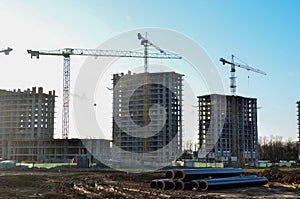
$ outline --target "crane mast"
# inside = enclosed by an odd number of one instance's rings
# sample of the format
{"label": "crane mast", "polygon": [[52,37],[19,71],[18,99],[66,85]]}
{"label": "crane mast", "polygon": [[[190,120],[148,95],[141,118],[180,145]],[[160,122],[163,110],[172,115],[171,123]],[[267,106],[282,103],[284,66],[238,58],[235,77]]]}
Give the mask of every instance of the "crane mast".
{"label": "crane mast", "polygon": [[51,50],[32,50],[28,49],[27,51],[31,56],[31,58],[36,57],[38,60],[40,55],[63,56],[63,100],[62,123],[62,138],[67,139],[69,134],[69,118],[70,96],[70,57],[74,55],[83,56],[87,56],[102,57],[100,56],[109,57],[116,57],[139,58],[143,58],[148,57],[146,58],[173,59],[181,59],[181,57],[175,54],[169,53],[148,53],[136,51],[132,51],[110,50],[88,49],[64,48],[63,49]]}
{"label": "crane mast", "polygon": [[[145,46],[144,47],[144,72],[147,73],[148,71],[148,58],[151,58],[148,53],[148,49],[151,45],[152,46],[157,50],[160,52],[158,53],[156,53],[163,57],[166,56],[171,55],[167,53],[159,47],[152,43],[147,37],[147,32],[145,36],[145,37],[140,34],[142,33],[138,33],[138,39],[141,40],[141,45]],[[181,59],[181,57],[175,54],[170,54],[172,55],[171,59]]]}
{"label": "crane mast", "polygon": [[69,116],[70,98],[70,57],[69,55],[65,55],[64,57],[63,64],[63,103],[62,122],[62,137],[67,139],[68,138],[69,130]]}

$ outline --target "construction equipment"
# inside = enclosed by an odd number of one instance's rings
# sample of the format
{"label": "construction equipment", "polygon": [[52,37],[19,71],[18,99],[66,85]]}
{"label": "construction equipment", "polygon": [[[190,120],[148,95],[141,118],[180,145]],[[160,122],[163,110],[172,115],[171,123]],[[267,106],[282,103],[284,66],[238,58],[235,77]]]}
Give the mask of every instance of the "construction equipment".
{"label": "construction equipment", "polygon": [[[144,47],[144,73],[147,73],[148,71],[148,58],[151,58],[148,53],[148,47],[152,46],[157,50],[161,53],[160,54],[164,55],[168,55],[165,51],[151,42],[147,37],[147,32],[144,38],[141,34],[142,33],[138,33],[138,35],[137,35],[139,40],[141,40],[141,45],[145,46]],[[178,55],[174,54],[172,54],[172,59],[182,59],[182,57]]]}
{"label": "construction equipment", "polygon": [[235,67],[238,67],[261,74],[266,75],[266,73],[258,69],[253,68],[246,64],[240,64],[235,62],[234,59],[235,58],[239,59],[236,56],[232,55],[231,56],[231,61],[225,60],[224,58],[220,58],[220,60],[218,60],[224,64],[222,65],[229,64],[231,67],[231,71],[230,69],[231,74],[230,81],[230,85],[232,97],[231,98],[231,102],[232,130],[232,154],[233,156],[237,156],[238,161],[242,164],[241,159],[242,154],[238,151],[238,147],[239,147],[236,122],[237,118],[236,109],[236,96],[235,98],[236,92],[236,80],[235,71],[236,71]]}
{"label": "construction equipment", "polygon": [[9,47],[6,49],[0,50],[0,53],[4,53],[5,55],[9,55],[9,54],[13,49]]}
{"label": "construction equipment", "polygon": [[235,55],[231,55],[231,61],[228,61],[223,58],[220,58],[220,61],[224,64],[222,65],[229,64],[231,67],[230,73],[231,71],[230,83],[231,93],[234,97],[236,93],[236,78],[235,73],[236,69],[235,68],[236,66],[242,68],[247,69],[245,70],[251,71],[265,75],[267,75],[266,73],[258,69],[256,69],[247,65],[248,64],[241,64],[234,62]]}
{"label": "construction equipment", "polygon": [[[148,89],[149,91],[148,84],[148,57],[149,59],[148,49],[151,45],[152,46],[157,50],[161,53],[159,54],[165,55],[167,54],[164,50],[159,47],[151,42],[148,38],[146,32],[145,37],[140,33],[138,33],[138,39],[141,40],[141,45],[145,46],[144,47],[144,138],[145,136],[144,143],[144,153],[145,155],[148,151],[147,152],[148,147],[148,143],[147,139],[148,135],[148,125],[149,121],[148,116],[148,108],[149,110],[148,103]],[[172,59],[181,59],[183,58],[175,54],[174,53]]]}
{"label": "construction equipment", "polygon": [[38,59],[40,55],[63,56],[64,59],[63,64],[63,101],[62,124],[62,138],[67,139],[69,134],[69,112],[70,90],[70,55],[88,56],[101,57],[99,56],[110,57],[118,57],[141,58],[145,58],[145,57],[149,58],[170,59],[178,59],[178,55],[169,53],[147,53],[146,56],[143,52],[135,51],[125,51],[111,50],[89,49],[85,49],[63,48],[65,49],[51,50],[39,50],[41,51],[33,50],[27,50],[31,57],[35,57]]}

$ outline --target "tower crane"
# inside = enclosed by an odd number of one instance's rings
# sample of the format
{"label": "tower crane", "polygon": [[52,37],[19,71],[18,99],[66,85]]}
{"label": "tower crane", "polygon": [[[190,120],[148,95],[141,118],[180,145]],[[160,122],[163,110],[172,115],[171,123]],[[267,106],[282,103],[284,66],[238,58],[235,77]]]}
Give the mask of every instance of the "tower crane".
{"label": "tower crane", "polygon": [[91,56],[98,57],[102,56],[107,57],[117,57],[140,58],[145,58],[145,57],[149,58],[170,59],[179,59],[178,55],[169,53],[150,53],[144,54],[143,52],[135,51],[127,51],[111,50],[87,49],[63,48],[65,49],[51,50],[32,50],[28,49],[27,51],[31,56],[31,58],[36,57],[38,60],[40,55],[44,55],[61,56],[63,57],[63,101],[62,124],[62,138],[67,139],[69,134],[69,112],[70,90],[70,56],[76,55],[83,56]]}
{"label": "tower crane", "polygon": [[6,49],[0,50],[0,53],[4,53],[5,55],[9,55],[9,54],[13,49],[9,47]]}
{"label": "tower crane", "polygon": [[256,69],[247,65],[240,64],[235,62],[234,61],[235,56],[233,55],[231,55],[231,61],[225,60],[224,58],[220,58],[220,60],[218,60],[224,64],[222,65],[229,64],[231,66],[230,73],[231,71],[230,83],[231,93],[234,97],[236,93],[236,80],[235,71],[236,71],[235,67],[239,67],[245,69],[249,71],[252,71],[260,74],[267,75],[266,73],[258,69]]}
{"label": "tower crane", "polygon": [[250,71],[265,75],[266,75],[266,73],[258,69],[256,69],[247,65],[248,64],[240,64],[235,62],[234,60],[235,56],[233,55],[231,55],[231,61],[229,61],[221,57],[219,61],[223,63],[223,65],[228,64],[231,66],[230,73],[231,71],[230,83],[231,93],[233,97],[231,97],[231,107],[232,125],[232,154],[233,156],[237,156],[239,162],[241,162],[242,161],[240,157],[241,155],[238,149],[239,145],[239,142],[237,138],[238,137],[237,133],[238,134],[236,127],[237,114],[236,113],[236,98],[234,97],[236,93],[236,80],[235,71],[236,71],[235,67],[239,67],[247,70]]}
{"label": "tower crane", "polygon": [[[144,38],[141,33],[137,33],[139,34],[137,35],[139,40],[141,40],[141,45],[145,46],[144,47],[144,73],[147,73],[148,71],[148,57],[149,59],[148,51],[148,47],[152,46],[162,54],[165,55],[167,55],[167,53],[162,49],[156,45],[151,42],[147,37],[147,32]],[[181,59],[183,58],[175,54],[172,54],[172,59]]]}
{"label": "tower crane", "polygon": [[[147,32],[145,35],[145,37],[140,33],[139,32],[137,36],[140,41],[141,41],[141,45],[144,46],[144,138],[145,136],[144,143],[144,154],[148,153],[147,152],[148,146],[148,139],[147,141],[148,133],[148,108],[149,110],[148,103],[148,89],[149,91],[148,84],[148,60],[149,56],[148,51],[150,46],[154,47],[157,50],[163,55],[164,55],[168,54],[162,49],[150,41],[147,36]],[[175,56],[171,58],[177,59],[181,59],[181,57],[177,55],[173,54]]]}

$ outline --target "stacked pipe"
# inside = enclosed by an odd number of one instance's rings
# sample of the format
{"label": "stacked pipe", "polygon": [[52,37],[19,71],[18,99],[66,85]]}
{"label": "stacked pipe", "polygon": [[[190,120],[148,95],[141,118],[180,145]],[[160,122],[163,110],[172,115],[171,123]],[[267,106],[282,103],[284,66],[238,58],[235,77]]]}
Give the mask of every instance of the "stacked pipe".
{"label": "stacked pipe", "polygon": [[264,177],[259,177],[255,175],[249,176],[244,176],[244,172],[242,168],[210,168],[206,169],[189,169],[169,170],[165,173],[166,177],[165,179],[156,179],[151,181],[150,185],[152,188],[163,189],[193,190],[195,189],[205,191],[211,189],[219,189],[252,186],[260,186],[264,185],[268,183],[268,179]]}

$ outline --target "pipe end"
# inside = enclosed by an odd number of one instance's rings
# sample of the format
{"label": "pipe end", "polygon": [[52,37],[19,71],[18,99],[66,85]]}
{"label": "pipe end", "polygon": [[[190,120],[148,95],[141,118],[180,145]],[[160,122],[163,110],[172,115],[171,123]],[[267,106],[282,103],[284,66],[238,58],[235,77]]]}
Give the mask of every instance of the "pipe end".
{"label": "pipe end", "polygon": [[203,190],[201,191],[206,191],[208,188],[208,183],[204,180],[202,180],[199,184],[199,189]]}
{"label": "pipe end", "polygon": [[185,174],[184,170],[178,170],[176,174],[176,177],[181,180],[185,178]]}
{"label": "pipe end", "polygon": [[152,180],[150,183],[150,187],[153,188],[157,188],[157,180]]}
{"label": "pipe end", "polygon": [[172,170],[168,170],[166,173],[166,178],[173,179],[175,176],[175,172]]}
{"label": "pipe end", "polygon": [[199,188],[199,184],[198,181],[194,180],[192,180],[191,183],[191,188],[194,189],[198,189]]}

